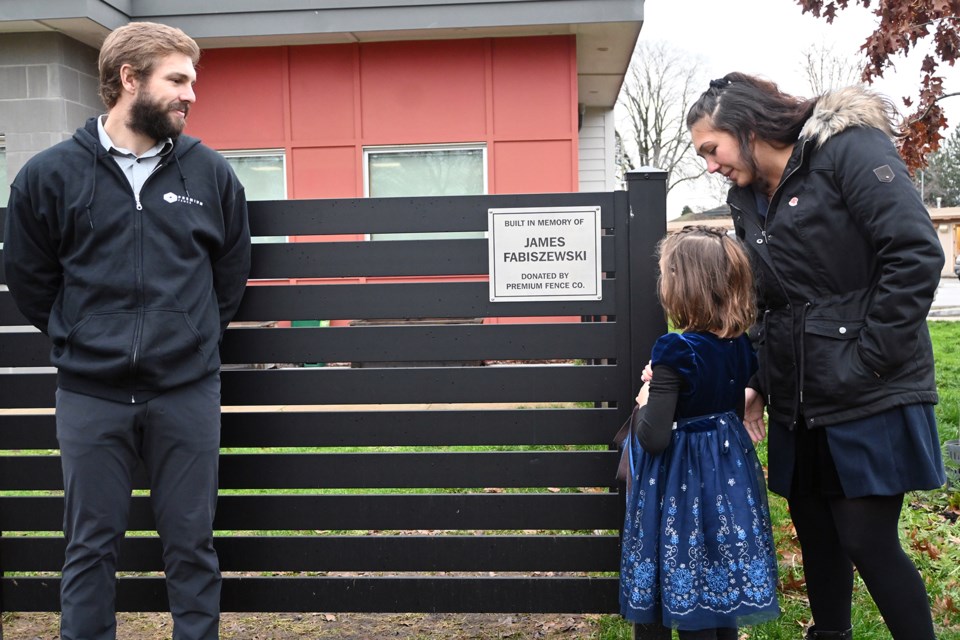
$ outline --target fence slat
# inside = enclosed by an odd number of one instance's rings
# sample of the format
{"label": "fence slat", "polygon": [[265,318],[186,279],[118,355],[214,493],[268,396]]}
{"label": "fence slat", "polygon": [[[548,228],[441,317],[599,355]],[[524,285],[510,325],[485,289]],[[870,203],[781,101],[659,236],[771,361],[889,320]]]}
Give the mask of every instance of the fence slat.
{"label": "fence slat", "polygon": [[[276,612],[297,611],[310,612],[329,611],[352,612],[437,612],[460,613],[481,611],[491,613],[614,613],[618,611],[618,578],[282,578],[227,578],[223,580],[221,607],[222,611]],[[58,611],[59,579],[50,578],[7,578],[1,582],[3,602],[10,611]],[[124,578],[118,581],[117,611],[166,611],[168,607],[163,578]]]}
{"label": "fence slat", "polygon": [[[249,286],[234,320],[250,322],[306,320],[425,318],[493,318],[498,317],[611,316],[616,314],[616,297],[612,279],[605,279],[601,285],[603,299],[599,301],[537,302],[493,303],[489,301],[489,286],[487,282],[468,282],[372,283],[362,284]],[[0,291],[0,326],[30,325],[16,307],[8,291]]]}
{"label": "fence slat", "polygon": [[[251,370],[222,371],[222,401],[225,406],[348,404],[492,403],[575,402],[615,401],[617,397],[614,380],[618,373],[615,365],[569,366],[530,365],[494,367],[443,367],[364,369],[338,368]],[[55,406],[56,375],[52,373],[15,373],[2,375],[0,387],[0,406],[7,408],[47,408]]]}
{"label": "fence slat", "polygon": [[[476,275],[488,274],[489,265],[488,248],[486,239],[459,239],[453,240],[432,239],[428,240],[387,240],[348,242],[327,242],[265,243],[253,245],[253,266],[250,277],[257,279],[363,277],[398,277]],[[601,240],[601,266],[603,271],[614,271],[616,265],[613,236],[603,236]]]}
{"label": "fence slat", "polygon": [[303,200],[293,200],[249,203],[251,233],[256,236],[313,235],[487,231],[487,214],[488,208],[601,206],[601,224],[604,229],[614,227],[614,202],[624,197],[624,193],[585,193],[550,194],[505,194],[499,195]]}
{"label": "fence slat", "polygon": [[[366,530],[572,530],[617,529],[622,525],[621,497],[614,493],[602,492],[581,493],[477,493],[423,494],[284,495],[272,494],[242,495],[220,495],[214,528],[223,531],[276,530],[281,531],[326,530],[343,531]],[[0,497],[0,528],[6,531],[60,531],[62,527],[63,498],[55,496]],[[152,531],[154,524],[149,497],[137,496],[131,499],[130,530]]]}
{"label": "fence slat", "polygon": [[502,325],[447,325],[426,323],[425,325],[388,326],[327,327],[280,329],[247,328],[227,331],[222,346],[222,357],[225,363],[396,362],[424,361],[433,362],[456,361],[589,359],[612,358],[617,356],[613,323],[506,324]]}
{"label": "fence slat", "polygon": [[[313,327],[280,328],[260,327],[242,327],[227,329],[221,348],[221,357],[224,364],[345,362],[379,362],[598,359],[616,357],[615,326],[610,322],[535,324],[443,324],[439,321],[426,321],[422,323],[394,326]],[[50,342],[46,336],[36,331],[0,333],[0,367],[49,367]]]}
{"label": "fence slat", "polygon": [[[217,537],[215,544],[222,571],[234,572],[267,571],[380,571],[391,572],[454,571],[465,572],[488,571],[588,571],[617,571],[619,564],[619,540],[615,533],[607,536],[562,536],[550,535],[495,536],[457,535],[375,536],[271,536]],[[0,553],[5,559],[5,570],[15,572],[59,572],[62,566],[66,542],[61,538],[1,538]],[[118,568],[122,572],[150,572],[163,570],[162,548],[158,537],[128,537],[121,541]]]}
{"label": "fence slat", "polygon": [[535,302],[494,303],[489,301],[489,286],[487,282],[443,282],[382,284],[376,283],[327,285],[252,286],[247,289],[235,320],[260,322],[284,320],[418,318],[469,318],[615,315],[617,311],[613,280],[605,279],[601,285],[603,299],[599,301]]}
{"label": "fence slat", "polygon": [[0,290],[0,326],[25,326],[30,324],[17,308],[10,293],[5,290]]}
{"label": "fence slat", "polygon": [[[220,489],[418,488],[501,487],[604,487],[612,484],[618,455],[611,451],[587,451],[561,452],[539,451],[535,452],[432,453],[230,454],[220,456]],[[0,490],[59,490],[63,488],[59,458],[52,456],[4,456],[0,474]],[[134,489],[149,489],[143,469],[133,477]]]}
{"label": "fence slat", "polygon": [[[593,408],[578,409],[549,408],[452,410],[340,411],[225,412],[222,417],[221,447],[321,447],[547,445],[607,444],[619,426],[617,409]],[[54,415],[0,415],[0,450],[58,449]]]}
{"label": "fence slat", "polygon": [[0,367],[48,367],[50,360],[50,341],[46,336],[36,331],[28,330],[21,332],[0,332]]}
{"label": "fence slat", "polygon": [[596,402],[616,400],[614,380],[618,372],[616,365],[578,366],[531,365],[492,367],[442,367],[363,369],[322,368],[316,369],[282,369],[266,371],[226,371],[222,373],[222,400],[225,405],[371,404],[575,402],[579,401]]}

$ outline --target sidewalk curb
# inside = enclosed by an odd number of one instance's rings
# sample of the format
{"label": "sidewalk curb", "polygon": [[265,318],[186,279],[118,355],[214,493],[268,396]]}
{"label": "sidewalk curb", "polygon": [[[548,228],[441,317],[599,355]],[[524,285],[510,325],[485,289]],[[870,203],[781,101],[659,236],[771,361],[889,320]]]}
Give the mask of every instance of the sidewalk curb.
{"label": "sidewalk curb", "polygon": [[960,319],[960,307],[943,307],[939,308],[932,308],[928,314],[928,317],[933,318],[947,319],[952,318],[956,318]]}

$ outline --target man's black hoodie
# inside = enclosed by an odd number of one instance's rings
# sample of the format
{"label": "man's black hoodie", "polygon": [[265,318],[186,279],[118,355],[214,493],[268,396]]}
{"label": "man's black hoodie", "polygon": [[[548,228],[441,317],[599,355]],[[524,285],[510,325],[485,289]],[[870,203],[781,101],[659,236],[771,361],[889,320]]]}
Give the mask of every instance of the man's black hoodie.
{"label": "man's black hoodie", "polygon": [[52,340],[51,361],[59,370],[59,386],[72,391],[125,402],[136,402],[215,373],[220,367],[219,340],[239,305],[249,273],[250,239],[244,190],[227,162],[219,154],[190,137],[181,135],[136,196],[121,169],[99,142],[96,118],[92,118],[69,139],[34,156],[21,170],[11,186],[4,240],[4,263],[8,287],[21,313]]}

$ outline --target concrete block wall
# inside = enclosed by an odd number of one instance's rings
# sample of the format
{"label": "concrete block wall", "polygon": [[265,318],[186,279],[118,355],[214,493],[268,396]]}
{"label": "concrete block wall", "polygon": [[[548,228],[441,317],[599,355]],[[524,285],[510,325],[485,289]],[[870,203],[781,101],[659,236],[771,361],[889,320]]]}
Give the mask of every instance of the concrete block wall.
{"label": "concrete block wall", "polygon": [[27,160],[36,153],[70,136],[89,117],[106,111],[98,96],[97,50],[57,33],[0,34],[0,131],[5,137],[7,176],[10,181]]}

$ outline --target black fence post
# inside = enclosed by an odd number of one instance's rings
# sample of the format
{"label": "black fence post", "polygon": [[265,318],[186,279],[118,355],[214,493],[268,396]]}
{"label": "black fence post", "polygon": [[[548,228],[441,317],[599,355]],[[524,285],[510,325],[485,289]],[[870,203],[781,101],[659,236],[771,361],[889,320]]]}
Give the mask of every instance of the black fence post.
{"label": "black fence post", "polygon": [[635,393],[640,387],[642,370],[648,361],[653,344],[666,330],[666,323],[657,296],[657,244],[666,232],[666,172],[655,168],[644,168],[627,174],[628,195],[630,211],[628,220],[629,228],[629,273],[631,294],[630,313],[633,389]]}
{"label": "black fence post", "polygon": [[[2,555],[2,549],[0,549],[0,640],[3,640],[3,628],[2,615],[4,611],[3,598],[3,579],[5,572],[3,568]],[[5,227],[5,217],[6,211],[5,207],[0,207],[0,246],[2,246],[3,238],[3,230]],[[2,538],[2,530],[0,530],[0,538]]]}
{"label": "black fence post", "polygon": [[[652,347],[658,337],[666,332],[666,323],[657,295],[657,244],[666,232],[666,171],[654,168],[644,168],[626,174],[630,212],[628,218],[629,248],[629,274],[631,298],[629,303],[631,346],[631,381],[634,394],[640,389],[643,368],[649,360]],[[671,640],[671,630],[659,624],[636,625],[632,625],[632,639],[637,640]]]}

